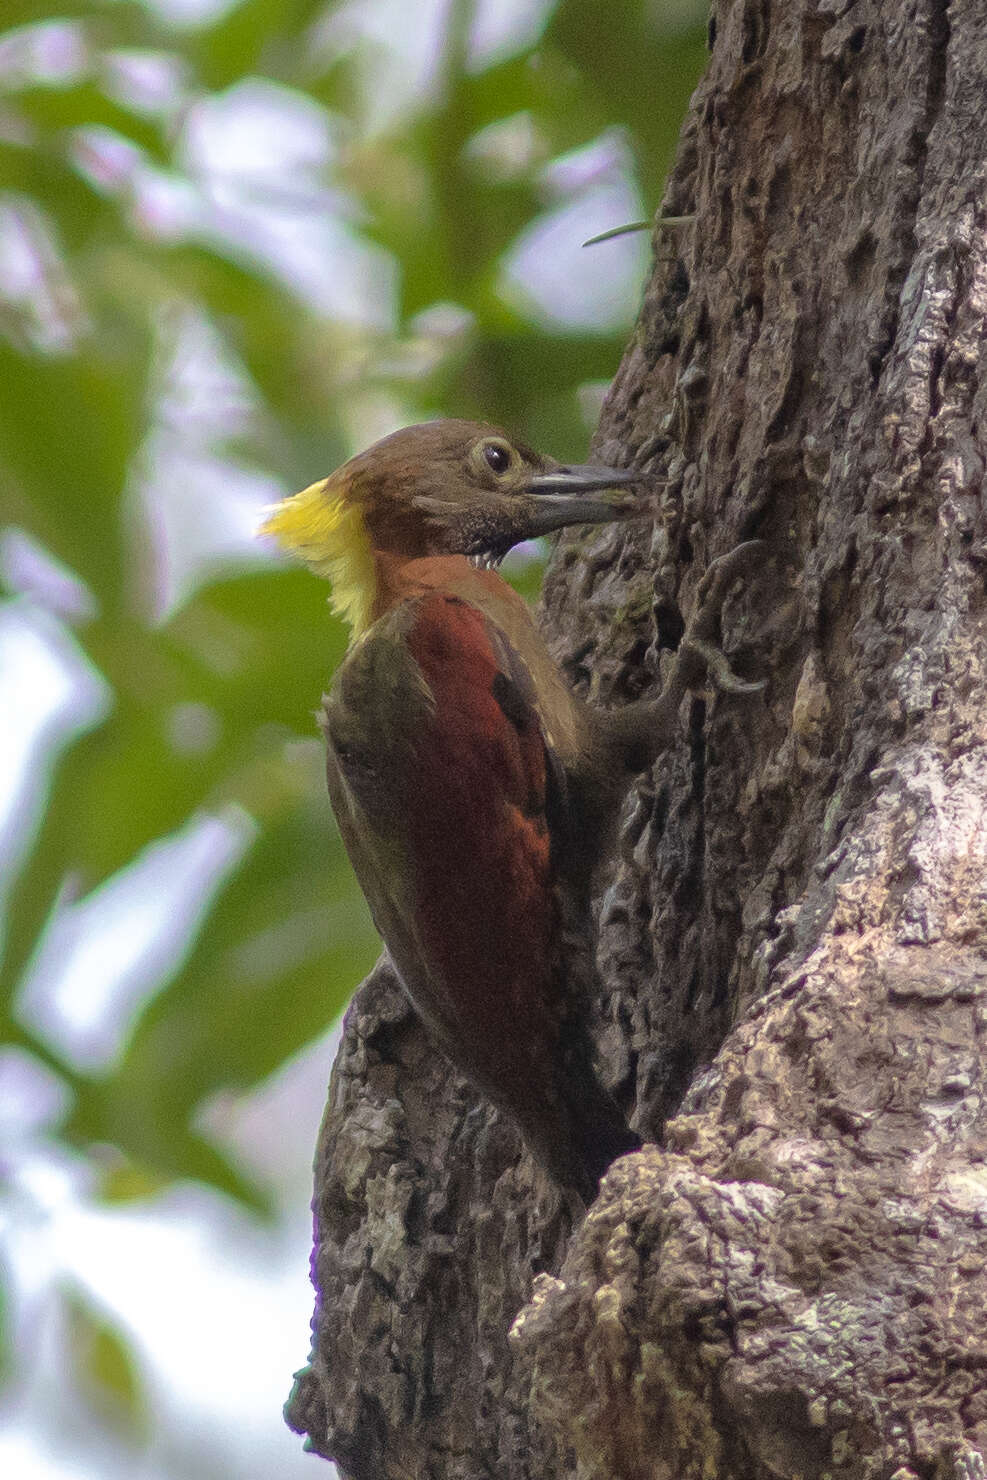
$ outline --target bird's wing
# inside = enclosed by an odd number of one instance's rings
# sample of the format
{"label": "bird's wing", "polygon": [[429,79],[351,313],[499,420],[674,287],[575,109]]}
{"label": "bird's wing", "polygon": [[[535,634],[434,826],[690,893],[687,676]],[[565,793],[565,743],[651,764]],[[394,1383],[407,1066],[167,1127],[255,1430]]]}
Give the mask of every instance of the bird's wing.
{"label": "bird's wing", "polygon": [[324,719],[329,751],[329,788],[341,833],[381,934],[410,995],[459,1061],[496,1099],[503,1075],[537,1071],[533,1060],[556,1035],[560,1005],[555,976],[558,924],[554,854],[565,811],[564,774],[546,742],[531,677],[521,656],[495,622],[466,600],[436,592],[402,606],[353,648],[326,700]]}

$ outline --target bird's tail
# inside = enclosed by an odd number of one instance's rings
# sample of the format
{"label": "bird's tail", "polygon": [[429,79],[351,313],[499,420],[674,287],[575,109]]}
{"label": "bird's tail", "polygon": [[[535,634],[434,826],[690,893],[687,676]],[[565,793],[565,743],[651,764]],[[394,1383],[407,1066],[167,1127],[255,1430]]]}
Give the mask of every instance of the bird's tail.
{"label": "bird's tail", "polygon": [[618,1157],[641,1148],[643,1143],[640,1137],[629,1125],[614,1100],[597,1082],[593,1086],[594,1093],[577,1105],[571,1106],[571,1154],[568,1179],[587,1207],[596,1199],[603,1175]]}
{"label": "bird's tail", "polygon": [[563,1071],[550,1088],[544,1085],[537,1113],[521,1124],[533,1152],[564,1191],[575,1194],[586,1209],[596,1200],[603,1175],[618,1157],[641,1148],[643,1143],[608,1090],[601,1083],[585,1023],[578,1020],[569,1024],[562,1060]]}

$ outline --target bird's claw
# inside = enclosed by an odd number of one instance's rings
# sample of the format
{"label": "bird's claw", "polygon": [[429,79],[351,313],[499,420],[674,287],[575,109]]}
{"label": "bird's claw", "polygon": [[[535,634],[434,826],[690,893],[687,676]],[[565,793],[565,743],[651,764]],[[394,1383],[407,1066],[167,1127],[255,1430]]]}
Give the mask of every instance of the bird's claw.
{"label": "bird's claw", "polygon": [[714,639],[725,599],[734,582],[763,559],[766,546],[764,541],[754,540],[742,543],[713,562],[703,576],[697,591],[697,609],[679,646],[679,653],[689,671],[686,677],[686,686],[692,689],[708,679],[722,692],[740,695],[759,693],[766,685],[766,680],[746,681],[734,674],[727,658]]}
{"label": "bird's claw", "polygon": [[758,693],[766,687],[766,680],[746,681],[734,674],[725,653],[713,643],[696,638],[686,637],[681,642],[679,652],[685,651],[686,655],[698,660],[696,666],[701,672],[701,678],[697,673],[697,682],[709,678],[717,689],[723,692],[740,695]]}
{"label": "bird's claw", "polygon": [[690,627],[690,634],[707,640],[715,629],[725,598],[734,581],[753,568],[763,558],[766,547],[765,541],[751,540],[740,544],[712,562],[699,583],[696,600],[697,610]]}

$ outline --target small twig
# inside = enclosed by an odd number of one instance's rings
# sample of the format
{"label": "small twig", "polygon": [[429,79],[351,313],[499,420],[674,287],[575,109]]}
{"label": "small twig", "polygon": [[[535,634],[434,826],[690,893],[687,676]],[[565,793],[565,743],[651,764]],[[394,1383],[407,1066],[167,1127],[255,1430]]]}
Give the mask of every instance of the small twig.
{"label": "small twig", "polygon": [[671,228],[679,227],[693,223],[696,218],[692,213],[688,215],[659,217],[654,221],[642,221],[627,223],[617,227],[611,228],[588,239],[581,244],[585,247],[600,243],[622,235],[640,231],[649,230],[654,226],[658,228],[666,227]]}

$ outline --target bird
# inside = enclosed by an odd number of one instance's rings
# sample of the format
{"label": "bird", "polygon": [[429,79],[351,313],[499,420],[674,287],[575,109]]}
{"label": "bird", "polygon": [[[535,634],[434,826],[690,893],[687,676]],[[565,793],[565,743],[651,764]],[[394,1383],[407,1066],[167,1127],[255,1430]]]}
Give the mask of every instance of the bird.
{"label": "bird", "polygon": [[713,639],[726,593],[759,553],[760,542],[749,541],[712,563],[660,696],[606,712],[576,695],[552,657],[528,606],[496,568],[515,544],[572,525],[595,525],[647,515],[640,471],[592,464],[564,465],[483,422],[443,418],[397,430],[269,512],[262,531],[330,582],[330,604],[351,626],[350,644],[323,700],[319,720],[326,742],[328,790],[342,840],[398,978],[434,1042],[479,1090],[515,1122],[527,1147],[578,1212],[593,1203],[607,1167],[643,1142],[601,1080],[589,1024],[589,1004],[597,985],[591,897],[595,878],[612,845],[622,801],[634,774],[648,769],[674,737],[682,698],[709,679],[728,692],[751,693],[762,687],[736,677]]}

